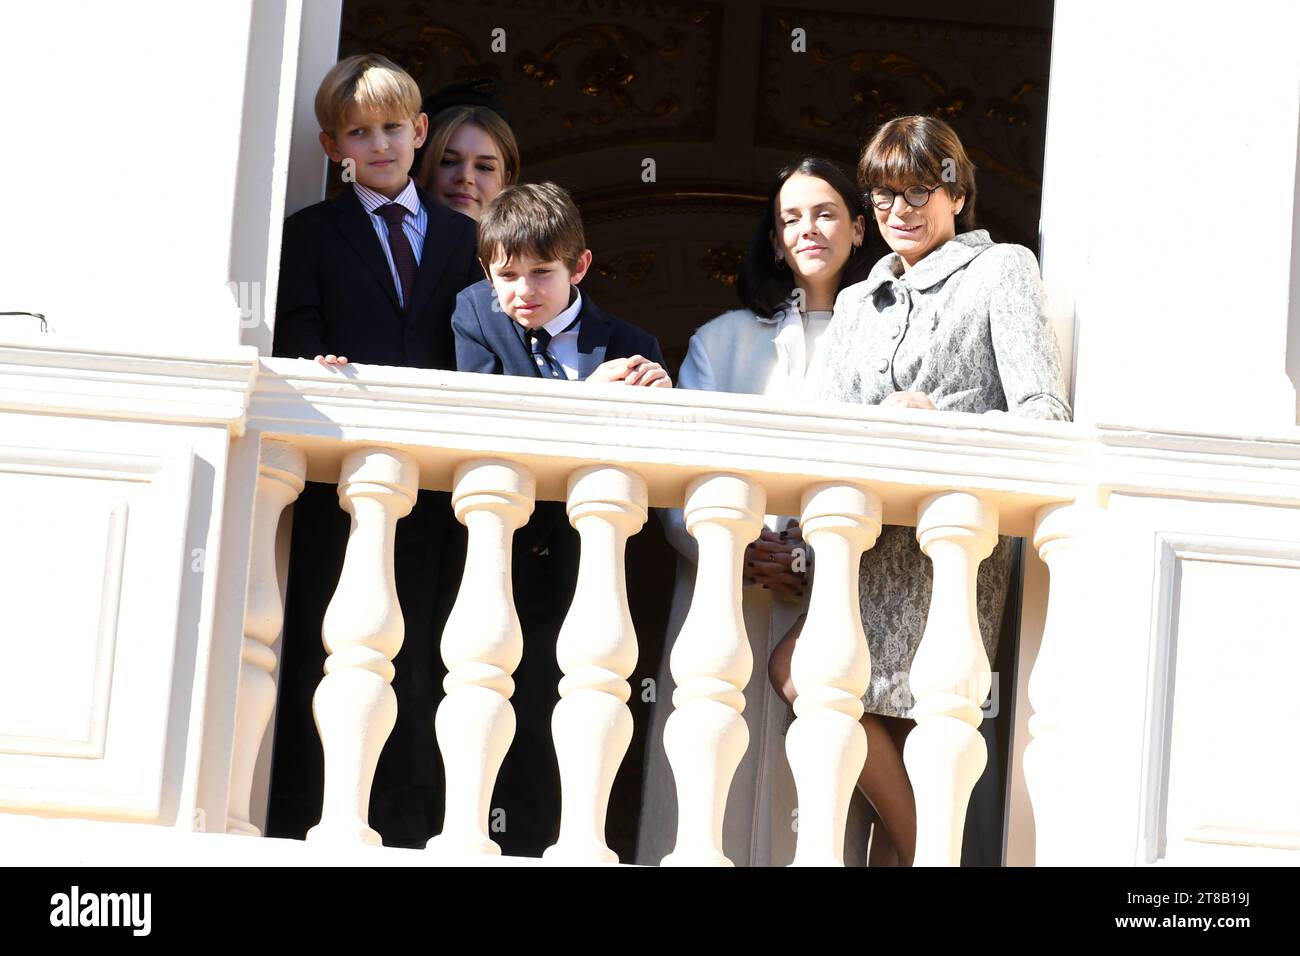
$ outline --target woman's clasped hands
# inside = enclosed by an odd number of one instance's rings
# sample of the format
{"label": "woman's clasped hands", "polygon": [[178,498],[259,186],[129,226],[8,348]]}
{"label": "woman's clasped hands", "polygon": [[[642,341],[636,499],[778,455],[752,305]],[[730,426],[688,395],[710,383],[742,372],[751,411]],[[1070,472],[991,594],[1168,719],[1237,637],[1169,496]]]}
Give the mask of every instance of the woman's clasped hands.
{"label": "woman's clasped hands", "polygon": [[879,402],[879,407],[902,407],[934,410],[936,407],[928,395],[918,391],[897,391],[887,396]]}
{"label": "woman's clasped hands", "polygon": [[745,554],[744,580],[746,584],[757,585],[772,591],[776,596],[788,601],[797,601],[805,596],[807,581],[807,570],[811,568],[812,554],[803,538],[799,524],[791,523],[784,532],[774,532],[765,527],[758,538],[747,547]]}

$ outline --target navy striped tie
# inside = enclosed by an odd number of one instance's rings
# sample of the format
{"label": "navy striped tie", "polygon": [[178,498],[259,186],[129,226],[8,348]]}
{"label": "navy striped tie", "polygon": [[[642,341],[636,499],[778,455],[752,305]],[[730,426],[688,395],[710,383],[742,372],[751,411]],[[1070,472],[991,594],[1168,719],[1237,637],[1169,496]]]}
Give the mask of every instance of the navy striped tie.
{"label": "navy striped tie", "polygon": [[[527,329],[526,334],[539,375],[564,380],[568,377],[559,361],[549,352],[549,345],[553,337],[547,330],[543,328]],[[578,323],[580,316],[576,316],[559,334],[563,334],[573,329]]]}
{"label": "navy striped tie", "polygon": [[530,349],[539,372],[544,377],[549,376],[555,379],[566,379],[567,377],[558,361],[547,351],[552,335],[543,328],[528,330],[527,334],[530,345]]}

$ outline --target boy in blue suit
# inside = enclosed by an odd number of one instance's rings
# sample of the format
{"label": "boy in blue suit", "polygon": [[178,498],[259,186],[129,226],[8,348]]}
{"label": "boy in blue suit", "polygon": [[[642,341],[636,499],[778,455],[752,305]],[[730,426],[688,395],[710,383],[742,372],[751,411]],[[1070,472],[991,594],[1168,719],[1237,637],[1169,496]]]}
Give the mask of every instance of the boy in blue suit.
{"label": "boy in blue suit", "polygon": [[[552,183],[513,185],[498,195],[478,223],[478,255],[488,278],[461,292],[452,318],[458,370],[568,380],[618,382],[631,386],[672,387],[656,337],[599,309],[578,287],[592,264],[579,213],[565,190]],[[557,837],[560,805],[559,775],[550,732],[550,716],[558,697],[559,670],[555,650],[557,637],[575,591],[579,551],[578,535],[568,522],[564,502],[539,501],[528,524],[515,534],[512,560],[514,597],[524,636],[524,652],[515,679],[516,734],[499,774],[492,806],[505,811],[504,830],[494,835],[507,855],[539,856]]]}
{"label": "boy in blue suit", "polygon": [[[415,150],[425,141],[428,124],[417,83],[397,65],[379,55],[358,55],[341,60],[324,78],[314,100],[323,150],[342,167],[345,184],[338,196],[296,212],[285,222],[274,343],[276,356],[312,358],[331,368],[354,362],[423,368],[455,368],[450,318],[457,293],[479,278],[473,220],[431,201],[409,176]],[[464,531],[453,517],[447,493],[420,492],[412,513],[398,523],[395,550],[396,585],[405,623],[404,646],[395,661],[398,720],[379,760],[372,790],[370,821],[389,845],[419,847],[437,830],[444,786],[433,731],[438,639],[463,558]],[[341,570],[350,519],[339,508],[336,485],[310,483],[296,503],[268,835],[301,836],[319,817],[323,760],[311,713],[311,699],[322,674],[321,622]]]}
{"label": "boy in blue suit", "polygon": [[648,333],[603,311],[577,289],[592,264],[592,252],[586,248],[581,218],[567,191],[552,183],[513,185],[502,192],[484,214],[478,226],[479,256],[488,277],[459,294],[452,319],[458,370],[671,388],[657,339]]}

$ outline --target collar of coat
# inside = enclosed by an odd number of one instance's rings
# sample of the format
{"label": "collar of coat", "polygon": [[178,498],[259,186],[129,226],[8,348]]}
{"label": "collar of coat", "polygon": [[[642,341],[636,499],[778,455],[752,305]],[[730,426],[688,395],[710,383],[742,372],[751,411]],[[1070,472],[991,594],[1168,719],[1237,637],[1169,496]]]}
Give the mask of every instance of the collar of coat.
{"label": "collar of coat", "polygon": [[987,249],[994,245],[987,230],[976,230],[956,236],[930,253],[909,270],[904,270],[902,257],[895,253],[890,253],[876,263],[866,281],[865,294],[869,296],[882,286],[892,282],[905,280],[913,289],[924,290],[940,284]]}
{"label": "collar of coat", "polygon": [[752,312],[753,317],[759,324],[771,326],[785,326],[792,323],[796,319],[802,322],[803,313],[795,306],[793,293],[775,308],[771,316],[764,317]]}

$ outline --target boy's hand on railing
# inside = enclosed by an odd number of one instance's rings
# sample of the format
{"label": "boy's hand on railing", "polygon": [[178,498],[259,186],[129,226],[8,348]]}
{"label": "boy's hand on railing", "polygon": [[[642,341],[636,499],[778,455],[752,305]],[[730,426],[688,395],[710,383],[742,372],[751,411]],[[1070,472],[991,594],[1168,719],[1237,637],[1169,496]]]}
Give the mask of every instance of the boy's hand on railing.
{"label": "boy's hand on railing", "polygon": [[[625,380],[625,384],[653,387],[672,387],[672,381],[666,370],[658,363],[634,355],[633,359],[640,359],[639,363],[632,366],[629,374]],[[634,360],[629,359],[629,364]]]}
{"label": "boy's hand on railing", "polygon": [[586,382],[610,383],[622,381],[628,373],[628,364],[630,360],[626,358],[608,360],[599,366],[587,377]]}
{"label": "boy's hand on railing", "polygon": [[621,382],[625,384],[655,387],[672,387],[671,379],[661,365],[637,354],[630,357],[609,360],[596,368],[585,381],[592,382]]}
{"label": "boy's hand on railing", "polygon": [[329,355],[315,355],[315,361],[325,367],[338,367],[348,365],[348,359],[344,356],[336,356],[331,354]]}

